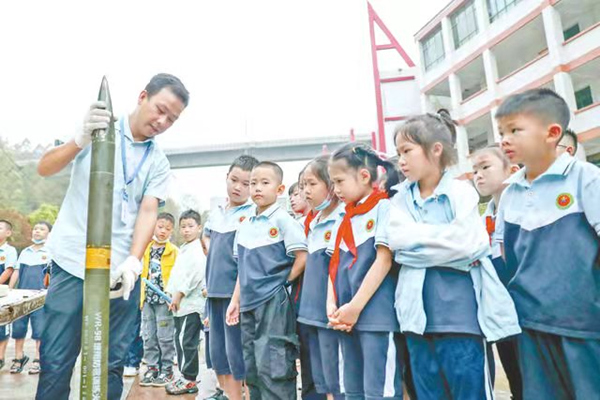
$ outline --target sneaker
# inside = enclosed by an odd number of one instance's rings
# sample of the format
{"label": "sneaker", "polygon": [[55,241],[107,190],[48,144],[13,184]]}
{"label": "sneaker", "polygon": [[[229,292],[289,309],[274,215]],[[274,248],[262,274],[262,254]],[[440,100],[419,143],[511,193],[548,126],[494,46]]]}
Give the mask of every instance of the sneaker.
{"label": "sneaker", "polygon": [[128,366],[124,368],[123,376],[126,377],[135,377],[137,376],[139,372],[139,368]]}
{"label": "sneaker", "polygon": [[188,381],[182,377],[177,380],[172,382],[165,387],[167,393],[171,395],[193,394],[198,392],[198,388],[196,382],[192,381]]}
{"label": "sneaker", "polygon": [[10,373],[13,374],[21,373],[29,360],[29,357],[25,355],[20,359],[13,359],[13,363],[10,370]]}
{"label": "sneaker", "polygon": [[217,388],[215,393],[211,396],[204,399],[205,400],[228,400],[228,398],[224,393],[222,389],[218,388]]}
{"label": "sneaker", "polygon": [[152,386],[155,387],[163,387],[169,384],[174,381],[174,375],[171,371],[167,373],[160,373],[157,378],[153,380]]}
{"label": "sneaker", "polygon": [[152,385],[154,381],[158,376],[159,372],[158,369],[154,368],[155,367],[150,367],[145,373],[142,379],[140,380],[139,385],[143,387],[153,386]]}
{"label": "sneaker", "polygon": [[40,360],[38,359],[34,359],[31,366],[28,371],[28,374],[32,375],[36,375],[39,374],[40,370]]}

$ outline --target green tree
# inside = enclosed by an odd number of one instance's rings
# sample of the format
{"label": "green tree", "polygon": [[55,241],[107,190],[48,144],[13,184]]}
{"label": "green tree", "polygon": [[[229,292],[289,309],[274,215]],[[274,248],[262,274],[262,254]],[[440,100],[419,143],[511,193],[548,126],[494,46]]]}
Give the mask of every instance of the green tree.
{"label": "green tree", "polygon": [[37,209],[28,215],[29,221],[32,226],[41,221],[45,221],[54,224],[58,215],[59,207],[55,205],[51,204],[44,203]]}
{"label": "green tree", "polygon": [[37,173],[37,161],[20,145],[10,146],[0,138],[0,168],[3,172],[0,176],[0,185],[3,189],[0,193],[0,206],[7,209],[14,209],[23,214],[29,214],[41,207],[44,203],[60,207],[69,184],[70,176],[70,166],[52,177],[44,178]]}
{"label": "green tree", "polygon": [[31,233],[32,229],[27,217],[16,210],[12,209],[0,209],[0,218],[9,221],[13,226],[12,234],[8,242],[15,247],[19,252],[23,249],[31,244]]}

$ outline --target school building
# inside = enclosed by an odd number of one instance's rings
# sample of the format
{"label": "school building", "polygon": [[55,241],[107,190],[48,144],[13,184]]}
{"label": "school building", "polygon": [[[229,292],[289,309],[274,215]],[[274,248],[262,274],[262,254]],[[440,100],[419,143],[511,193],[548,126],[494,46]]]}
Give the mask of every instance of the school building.
{"label": "school building", "polygon": [[573,112],[571,127],[578,135],[589,161],[600,164],[600,0],[453,0],[414,36],[419,48],[419,81],[422,111],[430,112],[440,108],[447,108],[459,123],[457,142],[461,171],[470,171],[468,155],[476,149],[500,141],[494,115],[503,98],[513,93],[537,87],[551,88],[565,98]]}

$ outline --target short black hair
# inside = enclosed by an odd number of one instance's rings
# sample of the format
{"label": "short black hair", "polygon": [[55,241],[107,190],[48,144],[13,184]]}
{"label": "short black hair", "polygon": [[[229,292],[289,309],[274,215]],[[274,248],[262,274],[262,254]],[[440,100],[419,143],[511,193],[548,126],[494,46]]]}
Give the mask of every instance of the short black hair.
{"label": "short black hair", "polygon": [[229,168],[228,174],[235,168],[239,168],[243,171],[251,171],[259,162],[255,157],[248,155],[240,155],[233,161]]}
{"label": "short black hair", "polygon": [[172,225],[175,225],[175,220],[174,216],[170,213],[166,212],[162,212],[158,214],[157,221],[162,219],[163,220],[167,220],[165,221],[171,222]]}
{"label": "short black hair", "polygon": [[3,219],[0,219],[0,223],[1,223],[5,224],[8,229],[8,230],[12,231],[13,230],[13,226],[12,223],[7,220]]}
{"label": "short black hair", "polygon": [[267,161],[263,161],[258,163],[258,164],[254,166],[253,170],[258,168],[261,167],[270,168],[275,174],[280,183],[284,182],[283,181],[283,171],[281,167],[277,164],[273,162]]}
{"label": "short black hair", "polygon": [[571,129],[569,128],[564,131],[563,135],[563,139],[566,138],[571,139],[569,140],[573,143],[574,153],[574,154],[577,153],[578,147],[578,139],[577,134]]}
{"label": "short black hair", "polygon": [[179,78],[178,78],[173,75],[165,73],[159,73],[151,78],[148,84],[146,85],[145,90],[148,94],[148,97],[151,97],[162,90],[163,88],[167,88],[181,100],[185,107],[187,107],[189,100],[189,93],[188,91]]}
{"label": "short black hair", "polygon": [[556,123],[560,125],[564,133],[570,123],[570,110],[565,100],[553,90],[545,88],[537,88],[520,93],[511,95],[505,99],[499,107],[494,118],[498,119],[517,114],[528,114],[550,123]]}
{"label": "short black hair", "polygon": [[193,219],[199,225],[201,225],[201,218],[200,214],[196,211],[191,209],[185,211],[180,215],[179,220],[180,225],[182,221],[182,220],[189,219]]}
{"label": "short black hair", "polygon": [[39,221],[34,224],[34,228],[37,225],[43,225],[47,227],[49,232],[51,232],[53,227],[54,226],[50,223],[46,221]]}
{"label": "short black hair", "polygon": [[293,193],[298,187],[299,186],[298,182],[294,182],[290,187],[288,191],[288,195],[291,197]]}

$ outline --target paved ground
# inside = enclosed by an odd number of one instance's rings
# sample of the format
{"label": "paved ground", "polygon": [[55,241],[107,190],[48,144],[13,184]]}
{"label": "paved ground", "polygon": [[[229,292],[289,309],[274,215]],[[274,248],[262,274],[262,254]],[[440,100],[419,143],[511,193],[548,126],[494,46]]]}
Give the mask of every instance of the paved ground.
{"label": "paved ground", "polygon": [[[14,343],[11,339],[6,354],[7,365],[0,372],[0,400],[27,400],[34,399],[37,383],[37,376],[27,374],[25,370],[22,374],[9,374],[11,361],[14,356]],[[143,388],[137,385],[139,378],[126,378],[122,400],[148,400],[174,398],[167,395],[163,388]],[[192,395],[176,397],[183,400],[203,399],[212,394],[215,387],[216,381],[215,375],[202,364],[200,376],[201,381],[199,394],[196,398]],[[497,400],[510,400],[507,381],[497,356],[496,358],[496,380],[495,391]],[[79,398],[79,374],[80,368],[78,362],[75,368],[71,386],[72,390],[70,398],[75,400]],[[26,340],[25,353],[33,359],[35,347],[33,340]],[[201,351],[201,360],[204,361],[204,355]]]}

